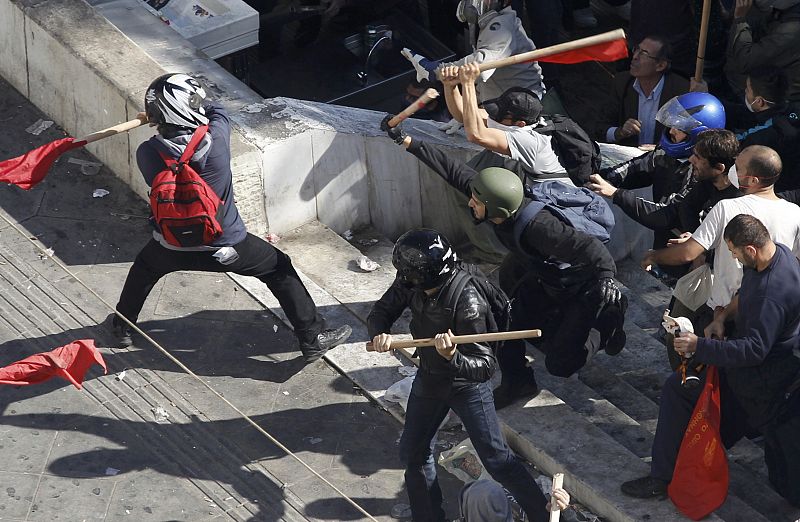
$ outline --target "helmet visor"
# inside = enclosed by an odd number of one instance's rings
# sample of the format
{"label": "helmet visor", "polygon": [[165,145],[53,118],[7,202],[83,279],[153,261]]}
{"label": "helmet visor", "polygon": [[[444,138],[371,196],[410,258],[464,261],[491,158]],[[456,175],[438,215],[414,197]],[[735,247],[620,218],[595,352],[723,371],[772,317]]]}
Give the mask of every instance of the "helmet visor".
{"label": "helmet visor", "polygon": [[660,108],[655,117],[657,121],[666,127],[677,129],[686,133],[690,133],[694,129],[703,125],[702,122],[695,118],[694,115],[702,111],[705,105],[698,105],[687,110],[679,101],[677,97],[670,100]]}

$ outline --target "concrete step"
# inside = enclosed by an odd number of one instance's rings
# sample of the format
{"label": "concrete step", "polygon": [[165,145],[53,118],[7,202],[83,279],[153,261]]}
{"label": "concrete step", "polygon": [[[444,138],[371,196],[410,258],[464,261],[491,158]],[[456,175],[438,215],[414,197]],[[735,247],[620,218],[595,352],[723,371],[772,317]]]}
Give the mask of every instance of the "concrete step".
{"label": "concrete step", "polygon": [[[260,517],[298,522],[307,520],[301,513],[302,505],[288,489],[281,490],[281,483],[260,463],[251,463],[242,450],[211,431],[197,408],[175,392],[163,378],[147,367],[135,348],[122,349],[106,348],[117,344],[113,334],[89,315],[81,302],[77,303],[57,289],[39,271],[53,265],[29,260],[37,255],[29,248],[22,252],[9,250],[0,254],[0,278],[6,286],[20,291],[4,292],[0,301],[0,313],[7,325],[13,328],[15,338],[29,338],[28,348],[44,352],[77,339],[93,339],[105,357],[109,374],[85,381],[82,393],[96,409],[64,418],[63,422],[72,423],[60,429],[76,429],[87,426],[113,440],[136,440],[167,467],[181,466],[180,474],[192,482],[212,503],[208,507],[215,517],[242,521]],[[6,415],[3,423],[25,425],[33,420],[24,415]],[[169,416],[162,421],[153,422],[153,409],[163,407]],[[100,449],[97,456],[84,457],[104,460],[107,456]],[[127,371],[124,379],[114,377],[123,370]],[[103,422],[108,416],[122,422]],[[263,499],[259,505],[250,499]]]}

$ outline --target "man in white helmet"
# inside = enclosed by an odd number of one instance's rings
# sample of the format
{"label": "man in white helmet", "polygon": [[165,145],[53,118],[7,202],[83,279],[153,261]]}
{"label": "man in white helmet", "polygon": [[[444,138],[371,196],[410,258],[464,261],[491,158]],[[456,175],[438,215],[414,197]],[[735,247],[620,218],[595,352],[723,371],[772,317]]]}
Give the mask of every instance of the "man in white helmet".
{"label": "man in white helmet", "polygon": [[[473,46],[474,52],[458,61],[444,64],[432,61],[404,49],[403,53],[416,68],[418,79],[428,78],[434,79],[438,68],[449,65],[460,66],[470,62],[483,63],[497,60],[536,49],[534,43],[527,35],[515,11],[509,5],[511,0],[461,0],[458,6],[456,15],[459,20],[469,24],[470,32],[473,36]],[[546,92],[541,69],[537,62],[527,62],[483,71],[478,79],[477,86],[479,101],[496,98],[512,87],[523,87],[531,90],[541,99]]]}
{"label": "man in white helmet", "polygon": [[299,278],[288,256],[261,238],[248,233],[235,205],[232,180],[230,144],[230,120],[221,105],[207,101],[205,90],[196,79],[185,74],[166,74],[152,81],[145,94],[145,113],[151,125],[157,127],[158,134],[138,146],[136,157],[139,168],[148,186],[152,186],[157,175],[166,168],[167,158],[179,159],[195,133],[207,130],[188,163],[221,201],[215,217],[223,231],[214,240],[195,246],[177,246],[168,240],[154,221],[153,236],[137,256],[129,272],[111,323],[121,346],[132,345],[132,329],[121,317],[135,323],[149,293],[160,278],[174,271],[230,272],[256,277],[265,283],[278,300],[292,325],[305,361],[309,363],[318,360],[328,349],[347,340],[352,330],[347,324],[334,330],[325,330],[325,324],[308,292]]}

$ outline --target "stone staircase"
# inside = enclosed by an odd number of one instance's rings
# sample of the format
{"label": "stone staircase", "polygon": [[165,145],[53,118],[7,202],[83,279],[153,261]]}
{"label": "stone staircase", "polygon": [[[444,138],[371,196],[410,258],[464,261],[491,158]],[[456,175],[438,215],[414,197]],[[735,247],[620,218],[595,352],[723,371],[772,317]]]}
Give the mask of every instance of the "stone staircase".
{"label": "stone staircase", "polygon": [[[619,277],[630,302],[625,326],[628,339],[625,349],[615,358],[599,353],[578,375],[568,379],[552,377],[544,370],[542,357],[530,348],[542,393],[526,404],[516,404],[499,412],[512,448],[547,474],[565,471],[565,486],[580,502],[605,519],[616,521],[669,521],[686,520],[669,501],[641,501],[625,497],[619,490],[619,483],[648,473],[651,442],[656,428],[660,387],[670,371],[660,333],[660,318],[670,299],[670,290],[644,272],[633,261],[619,263]],[[412,364],[401,354],[390,355],[365,352],[363,342],[368,339],[364,322],[372,304],[390,284],[395,275],[391,262],[392,243],[369,231],[347,241],[316,221],[285,235],[277,246],[290,255],[317,303],[332,325],[348,321],[353,327],[352,343],[335,348],[325,358],[400,420],[404,412],[395,404],[382,400],[386,389],[402,377],[397,371],[400,366]],[[800,519],[800,510],[791,506],[769,487],[761,447],[745,439],[729,452],[731,484],[726,503],[706,520],[792,522]],[[238,282],[281,317],[282,313],[273,297],[255,279],[233,276]],[[355,260],[363,253],[382,266],[370,274],[359,270]],[[395,324],[396,332],[407,332],[407,317]]]}

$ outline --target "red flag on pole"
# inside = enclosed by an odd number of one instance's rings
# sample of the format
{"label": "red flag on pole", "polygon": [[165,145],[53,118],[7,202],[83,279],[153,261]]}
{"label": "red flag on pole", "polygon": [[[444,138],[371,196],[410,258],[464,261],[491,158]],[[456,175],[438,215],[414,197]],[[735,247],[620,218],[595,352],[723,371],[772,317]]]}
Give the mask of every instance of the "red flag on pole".
{"label": "red flag on pole", "polygon": [[672,501],[681,512],[692,520],[700,520],[722,505],[727,495],[729,480],[727,457],[720,435],[720,399],[719,378],[716,366],[710,366],[707,371],[705,386],[691,417],[681,444],[671,482],[668,487],[668,493]]}
{"label": "red flag on pole", "polygon": [[559,53],[539,58],[539,62],[566,64],[572,64],[589,61],[594,61],[607,62],[616,61],[628,57],[627,41],[623,38],[609,42],[601,43],[569,51]]}
{"label": "red flag on pole", "polygon": [[95,364],[100,365],[107,374],[107,368],[100,351],[94,346],[94,340],[78,340],[48,352],[36,354],[4,367],[0,368],[0,384],[17,385],[26,385],[39,383],[58,376],[70,381],[76,388],[81,389],[84,377],[89,368]]}
{"label": "red flag on pole", "polygon": [[86,145],[86,140],[77,141],[73,138],[63,138],[34,149],[21,156],[0,162],[0,181],[16,185],[27,191],[43,180],[54,161],[62,154],[70,150]]}

